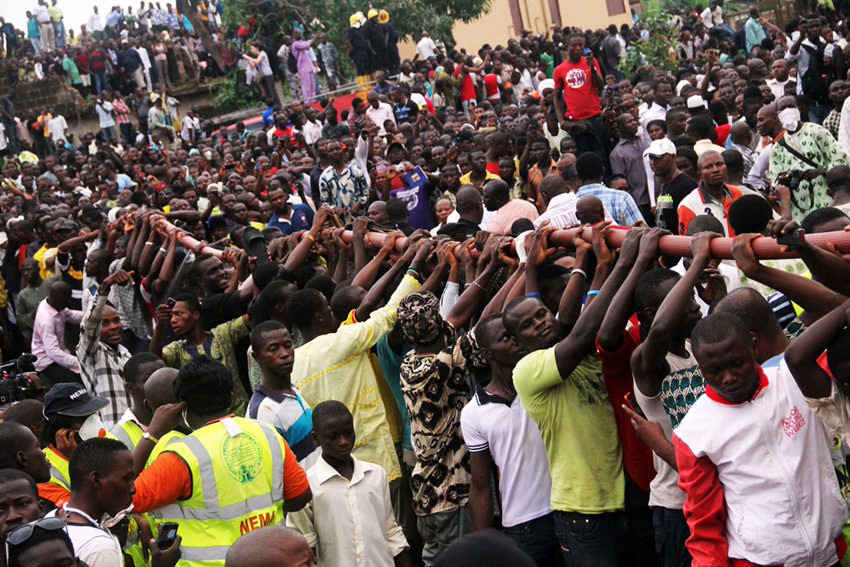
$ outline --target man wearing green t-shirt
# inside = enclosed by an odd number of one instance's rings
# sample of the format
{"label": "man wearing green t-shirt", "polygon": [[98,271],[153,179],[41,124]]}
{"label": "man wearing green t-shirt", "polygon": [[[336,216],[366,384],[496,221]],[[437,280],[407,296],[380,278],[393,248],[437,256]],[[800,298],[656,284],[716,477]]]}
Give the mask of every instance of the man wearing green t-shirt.
{"label": "man wearing green t-shirt", "polygon": [[[554,513],[556,531],[567,564],[619,567],[625,559],[626,527],[624,512],[624,480],[621,448],[612,406],[603,379],[601,365],[594,348],[597,331],[613,296],[624,280],[636,258],[641,233],[631,230],[621,250],[620,258],[606,279],[613,257],[603,240],[609,223],[602,223],[593,228],[593,250],[597,258],[597,266],[589,292],[584,271],[589,256],[590,244],[577,240],[576,262],[562,300],[558,321],[533,290],[511,303],[506,310],[504,320],[507,332],[529,352],[514,368],[513,381],[522,404],[541,431],[547,454],[552,481],[551,506]],[[541,244],[546,238],[545,229],[536,234],[527,261],[526,282],[535,282],[538,267],[548,255]],[[570,320],[576,322],[563,338],[558,325],[568,326]],[[586,293],[587,301],[581,315],[575,319]]]}

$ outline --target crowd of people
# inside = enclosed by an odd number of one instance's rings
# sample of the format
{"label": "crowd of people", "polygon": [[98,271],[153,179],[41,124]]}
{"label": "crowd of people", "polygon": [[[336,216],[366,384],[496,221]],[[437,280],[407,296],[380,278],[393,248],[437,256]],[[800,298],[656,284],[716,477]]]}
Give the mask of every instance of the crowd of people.
{"label": "crowd of people", "polygon": [[[365,38],[368,60],[357,72],[365,96],[340,109],[332,99],[276,102],[270,91],[260,130],[168,129],[173,105],[163,92],[152,99],[144,87],[126,101],[110,82],[98,96],[100,128],[73,143],[40,144],[17,132],[14,92],[1,98],[0,291],[0,404],[0,560],[9,567],[41,565],[411,566],[685,566],[841,565],[847,549],[850,407],[845,366],[850,365],[850,258],[841,244],[850,224],[850,125],[846,28],[833,14],[798,17],[781,29],[753,10],[737,31],[725,22],[722,0],[688,14],[670,13],[680,55],[674,73],[648,65],[625,70],[619,61],[649,33],[641,24],[596,31],[561,29],[467,52],[439,47],[424,33],[413,61],[373,63],[369,21],[381,32],[381,12],[353,15],[347,37],[354,63]],[[759,242],[775,238],[793,258],[760,261]],[[263,77],[267,53],[255,42],[244,60]],[[669,233],[692,237],[684,259],[664,243]],[[732,238],[731,259],[720,259],[714,238]],[[300,74],[302,31],[296,28],[290,44]],[[53,116],[41,122],[51,135],[66,127]],[[836,236],[819,247],[806,238],[820,232]]]}

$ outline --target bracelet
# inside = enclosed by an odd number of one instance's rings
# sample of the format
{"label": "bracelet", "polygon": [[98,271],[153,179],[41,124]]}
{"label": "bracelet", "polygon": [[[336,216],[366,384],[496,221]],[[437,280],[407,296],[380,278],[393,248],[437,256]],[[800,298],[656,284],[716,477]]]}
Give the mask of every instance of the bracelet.
{"label": "bracelet", "polygon": [[149,241],[147,242],[145,242],[144,246],[154,246],[154,243]]}
{"label": "bracelet", "polygon": [[600,291],[598,290],[589,290],[586,295],[587,297],[591,297],[599,295]]}
{"label": "bracelet", "polygon": [[304,234],[307,235],[305,236],[311,240],[311,241],[315,242],[315,237],[311,234],[308,232]]}
{"label": "bracelet", "polygon": [[529,292],[531,293],[527,293],[525,296],[529,298],[540,298],[542,297],[540,293],[538,292]]}
{"label": "bracelet", "polygon": [[474,285],[478,287],[482,290],[486,292],[486,288],[479,283],[475,280],[474,279],[471,283],[471,285]]}
{"label": "bracelet", "polygon": [[164,246],[160,248],[160,252],[166,253],[167,252],[167,248]]}
{"label": "bracelet", "polygon": [[142,436],[143,439],[146,439],[150,441],[155,444],[155,445],[159,443],[159,439],[148,432],[144,432]]}
{"label": "bracelet", "polygon": [[412,268],[411,268],[407,270],[407,274],[413,277],[418,280],[421,280],[421,276],[418,272],[418,271]]}
{"label": "bracelet", "polygon": [[570,275],[581,274],[584,278],[586,281],[587,277],[587,273],[582,269],[578,268],[574,268],[571,273]]}

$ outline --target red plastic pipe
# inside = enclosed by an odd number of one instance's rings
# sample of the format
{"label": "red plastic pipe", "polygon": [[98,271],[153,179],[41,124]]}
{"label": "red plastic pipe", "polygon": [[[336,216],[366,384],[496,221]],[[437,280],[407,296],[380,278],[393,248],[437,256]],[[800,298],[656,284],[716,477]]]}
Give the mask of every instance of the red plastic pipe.
{"label": "red plastic pipe", "polygon": [[[793,250],[782,251],[782,247],[771,237],[762,237],[753,241],[752,246],[757,258],[763,260],[798,258],[798,254]],[[843,253],[850,253],[850,232],[840,231],[806,235],[806,241],[818,247],[825,248],[827,244],[833,244],[837,250]],[[662,254],[683,257],[691,257],[690,245],[691,237],[687,236],[669,235],[661,238],[659,242],[659,248]],[[550,243],[569,248],[573,248],[573,240],[582,231],[588,240],[591,235],[591,230],[588,226],[570,229],[560,229],[553,232],[549,239]],[[719,237],[712,240],[711,246],[712,257],[718,259],[732,259],[731,251],[733,238]],[[627,228],[615,227],[608,232],[606,240],[611,247],[619,247],[625,239]],[[367,238],[368,243],[374,246],[380,246],[385,236],[383,233],[368,233]],[[406,246],[407,238],[399,238],[396,242],[396,250],[402,252]],[[350,231],[346,231],[341,235],[346,241],[350,241],[352,235]]]}
{"label": "red plastic pipe", "polygon": [[[782,251],[781,247],[772,237],[762,237],[753,241],[752,245],[757,258],[763,260],[798,258],[797,253],[793,250]],[[806,241],[816,246],[823,248],[832,243],[839,252],[850,254],[850,232],[839,231],[818,234],[806,235]],[[689,236],[668,235],[661,238],[659,242],[659,248],[662,254],[683,257],[691,257]],[[592,231],[589,227],[555,230],[550,237],[550,243],[572,249],[573,239],[582,231],[589,240]],[[178,228],[161,217],[155,223],[154,227],[161,227],[167,234],[178,230],[178,239],[183,246],[193,251],[200,242],[190,234]],[[720,259],[732,259],[731,249],[733,238],[720,237],[712,240],[711,245],[712,258]],[[619,247],[624,240],[627,229],[615,227],[608,232],[606,240],[611,247]],[[367,243],[375,247],[380,247],[386,234],[373,232],[366,235]],[[220,256],[222,251],[205,245],[199,252]],[[407,238],[399,238],[396,242],[397,251],[402,252],[407,244]],[[350,243],[352,231],[343,231],[342,238]]]}

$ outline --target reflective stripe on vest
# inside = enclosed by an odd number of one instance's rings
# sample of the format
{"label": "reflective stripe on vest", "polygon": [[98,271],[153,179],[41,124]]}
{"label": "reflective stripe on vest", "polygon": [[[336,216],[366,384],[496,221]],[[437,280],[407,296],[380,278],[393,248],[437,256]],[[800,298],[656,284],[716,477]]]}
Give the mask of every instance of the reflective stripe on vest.
{"label": "reflective stripe on vest", "polygon": [[58,486],[70,492],[70,482],[68,469],[69,465],[68,461],[49,448],[43,449],[50,465],[50,474],[51,478],[49,482]]}
{"label": "reflective stripe on vest", "polygon": [[277,524],[283,521],[283,470],[285,446],[282,437],[270,427],[245,418],[225,418],[169,445],[166,451],[174,453],[187,463],[192,475],[192,497],[154,511],[158,524],[168,521],[178,522],[182,537],[180,566],[223,566],[227,550],[240,536],[264,526]]}
{"label": "reflective stripe on vest", "polygon": [[143,433],[144,433],[139,424],[132,420],[128,420],[115,425],[108,433],[120,441],[132,452],[136,447],[142,438]]}

